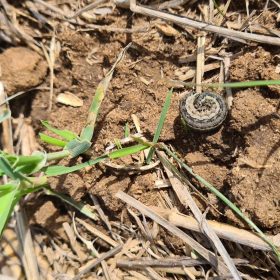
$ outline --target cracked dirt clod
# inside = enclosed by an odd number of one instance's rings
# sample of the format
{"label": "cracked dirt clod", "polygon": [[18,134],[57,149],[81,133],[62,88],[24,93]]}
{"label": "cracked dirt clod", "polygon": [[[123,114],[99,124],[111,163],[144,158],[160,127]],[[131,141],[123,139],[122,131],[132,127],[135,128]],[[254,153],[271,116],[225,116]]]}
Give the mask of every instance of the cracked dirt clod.
{"label": "cracked dirt clod", "polygon": [[42,83],[47,73],[47,69],[48,69],[46,61],[37,53],[27,48],[21,47],[14,48],[10,48],[1,54],[0,55],[0,66],[1,70],[0,74],[0,78],[4,83],[5,89],[8,95],[11,95],[19,91],[23,91],[33,87],[37,86]]}

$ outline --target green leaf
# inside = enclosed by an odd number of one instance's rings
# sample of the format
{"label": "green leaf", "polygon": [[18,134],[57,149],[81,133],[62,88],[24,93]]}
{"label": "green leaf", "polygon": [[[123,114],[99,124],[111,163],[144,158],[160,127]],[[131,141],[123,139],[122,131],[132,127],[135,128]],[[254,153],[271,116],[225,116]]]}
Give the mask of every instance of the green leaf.
{"label": "green leaf", "polygon": [[[173,87],[172,89],[168,91],[166,97],[165,102],[163,106],[159,121],[157,126],[155,134],[153,138],[153,143],[156,144],[159,138],[168,112],[170,106],[172,94],[173,94]],[[154,152],[154,148],[152,147],[149,152],[148,156],[147,157],[147,164],[149,164],[153,156]]]}
{"label": "green leaf", "polygon": [[87,124],[89,125],[83,128],[81,133],[80,138],[84,140],[91,141],[94,131],[93,124]]}
{"label": "green leaf", "polygon": [[67,144],[66,142],[61,140],[47,135],[42,133],[39,133],[39,136],[42,141],[51,145],[57,146],[60,147],[65,147],[66,143]]}
{"label": "green leaf", "polygon": [[72,157],[72,158],[76,157],[81,154],[85,152],[90,148],[92,143],[86,140],[79,140],[75,139],[71,141],[65,146],[65,150],[68,150],[70,153]]}
{"label": "green leaf", "polygon": [[58,166],[50,166],[45,169],[45,172],[47,176],[55,176],[70,173],[76,171],[77,171],[88,166],[92,166],[108,158],[114,159],[122,157],[133,154],[148,148],[149,147],[151,146],[148,145],[139,144],[134,146],[124,148],[101,156],[92,160],[88,161],[84,163],[69,167],[57,165]]}
{"label": "green leaf", "polygon": [[185,82],[173,80],[170,81],[173,82],[178,85],[179,84],[185,86],[183,87],[188,87],[190,88],[196,86],[200,86],[204,88],[241,88],[254,87],[263,86],[280,85],[280,80],[264,80],[250,81],[240,82],[220,83],[204,83],[198,84],[190,82]]}
{"label": "green leaf", "polygon": [[0,169],[9,177],[15,180],[24,178],[23,177],[23,175],[13,169],[9,162],[4,156],[5,155],[0,155]]}
{"label": "green leaf", "polygon": [[114,139],[115,144],[117,148],[118,149],[122,149],[121,141],[118,139]]}
{"label": "green leaf", "polygon": [[0,185],[0,197],[4,194],[12,191],[13,189],[14,191],[15,185],[15,184],[10,183],[6,183],[8,184]]}
{"label": "green leaf", "polygon": [[112,152],[108,154],[108,157],[111,159],[115,159],[123,157],[129,155],[134,154],[141,151],[146,149],[150,147],[147,145],[139,144],[137,145],[136,145],[120,149]]}
{"label": "green leaf", "polygon": [[130,47],[131,43],[129,43],[120,53],[117,58],[114,64],[104,78],[100,82],[97,87],[90,107],[86,125],[83,129],[80,135],[81,140],[86,140],[90,142],[92,138],[94,133],[95,125],[99,112],[102,102],[104,98],[115,69],[118,64],[123,58],[127,49]]}
{"label": "green leaf", "polygon": [[54,166],[50,166],[46,168],[45,172],[47,176],[54,176],[66,174],[77,171],[88,166],[91,166],[96,164],[106,159],[107,157],[107,155],[103,155],[103,156],[97,158],[86,162],[84,163],[69,167],[67,167],[59,165]]}
{"label": "green leaf", "polygon": [[48,195],[56,196],[66,203],[77,209],[79,211],[85,215],[89,218],[96,221],[97,220],[98,220],[97,216],[90,207],[89,207],[81,202],[77,202],[70,197],[68,196],[54,191],[49,188],[45,188],[45,193]]}
{"label": "green leaf", "polygon": [[26,175],[29,175],[39,171],[46,165],[47,158],[47,154],[42,152],[36,151],[30,156],[18,156],[13,166],[14,166],[14,171],[19,172]]}
{"label": "green leaf", "polygon": [[46,121],[41,121],[44,126],[50,131],[56,134],[57,135],[58,135],[64,139],[68,141],[70,141],[74,139],[79,138],[78,135],[77,135],[71,131],[67,130],[62,130],[55,128],[52,126]]}
{"label": "green leaf", "polygon": [[32,174],[39,171],[46,165],[47,159],[47,153],[42,152],[38,151],[34,151],[36,152],[33,152],[31,156],[40,156],[41,158],[42,159],[35,162],[34,163],[32,167],[32,170],[29,171],[31,172],[27,174]]}
{"label": "green leaf", "polygon": [[[10,191],[8,192],[0,192],[0,236],[1,236],[9,218],[17,201],[16,199],[17,189],[18,187],[15,185],[10,185]],[[1,185],[0,187],[1,189]]]}

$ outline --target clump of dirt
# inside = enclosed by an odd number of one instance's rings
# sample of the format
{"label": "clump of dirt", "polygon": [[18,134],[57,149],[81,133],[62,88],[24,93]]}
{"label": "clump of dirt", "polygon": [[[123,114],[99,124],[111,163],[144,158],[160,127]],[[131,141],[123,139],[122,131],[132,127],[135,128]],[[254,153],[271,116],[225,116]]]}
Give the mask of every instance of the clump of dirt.
{"label": "clump of dirt", "polygon": [[53,225],[53,221],[59,219],[57,218],[61,215],[60,214],[58,210],[51,201],[46,201],[48,202],[43,203],[40,207],[36,212],[34,216],[34,220],[37,224],[42,225],[49,227]]}
{"label": "clump of dirt", "polygon": [[46,76],[48,67],[46,62],[40,55],[33,51],[27,48],[21,47],[17,47],[13,48],[6,49],[0,56],[1,74],[1,79],[4,83],[5,90],[8,95],[34,87],[42,83]]}

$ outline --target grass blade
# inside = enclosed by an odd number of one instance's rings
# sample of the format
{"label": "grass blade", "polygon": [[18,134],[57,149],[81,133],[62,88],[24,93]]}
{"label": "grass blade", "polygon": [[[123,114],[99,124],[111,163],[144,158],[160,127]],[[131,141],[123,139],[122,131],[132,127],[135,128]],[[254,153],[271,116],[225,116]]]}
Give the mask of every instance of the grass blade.
{"label": "grass blade", "polygon": [[[15,203],[15,198],[17,191],[17,186],[15,185],[10,185],[11,189],[9,192],[0,192],[0,236],[1,236],[7,222],[13,210]],[[3,186],[0,186],[0,190],[1,188]]]}
{"label": "grass blade", "polygon": [[88,166],[92,166],[106,159],[107,157],[107,155],[103,155],[103,156],[97,158],[78,165],[68,167],[59,165],[54,166],[50,166],[46,168],[45,172],[47,176],[56,176],[71,173],[79,170]]}
{"label": "grass blade", "polygon": [[46,121],[42,121],[42,124],[50,131],[59,136],[68,141],[70,141],[74,139],[79,138],[78,135],[77,135],[71,131],[67,130],[61,130],[56,128],[52,126]]}
{"label": "grass blade", "polygon": [[67,144],[66,142],[61,140],[47,135],[42,133],[39,133],[39,136],[42,141],[46,143],[54,146],[63,147]]}
{"label": "grass blade", "polygon": [[[168,91],[166,97],[165,101],[160,117],[156,130],[153,140],[153,143],[156,144],[160,136],[160,134],[162,130],[166,116],[170,106],[172,94],[173,94],[173,87],[172,89]],[[153,156],[154,152],[154,148],[152,147],[150,150],[146,160],[147,164],[149,164]]]}
{"label": "grass blade", "polygon": [[189,82],[185,82],[174,80],[170,80],[170,82],[175,84],[177,85],[179,84],[184,86],[185,87],[189,87],[200,86],[204,88],[241,88],[254,87],[263,86],[280,85],[280,80],[264,80],[250,81],[240,82],[220,83],[204,83],[198,84]]}
{"label": "grass blade", "polygon": [[57,165],[55,166],[50,166],[45,169],[45,172],[47,176],[54,176],[61,175],[77,171],[88,166],[92,166],[104,160],[109,158],[114,159],[122,157],[133,154],[148,148],[150,146],[142,144],[138,144],[133,146],[124,148],[116,151],[114,151],[108,154],[103,155],[92,160],[90,160],[84,163],[69,167]]}
{"label": "grass blade", "polygon": [[130,133],[130,130],[128,122],[125,124],[125,125],[124,137],[127,138],[125,137],[129,137]]}
{"label": "grass blade", "polygon": [[123,58],[128,48],[130,47],[131,43],[124,48],[118,56],[116,61],[110,70],[106,75],[105,77],[98,85],[90,108],[86,126],[84,128],[82,131],[80,136],[82,140],[84,140],[91,141],[94,131],[97,118],[101,104],[104,98],[111,79],[113,75],[115,69],[118,64]]}
{"label": "grass blade", "polygon": [[3,110],[5,111],[0,115],[0,123],[1,123],[5,120],[11,117],[11,111],[6,109],[7,110]]}
{"label": "grass blade", "polygon": [[77,202],[70,197],[66,195],[62,194],[59,193],[54,191],[49,188],[44,188],[45,192],[47,195],[51,195],[57,197],[66,203],[70,205],[89,218],[95,221],[98,220],[97,215],[93,212],[91,208],[84,204],[80,202]]}
{"label": "grass blade", "polygon": [[108,154],[108,157],[111,159],[115,159],[119,158],[133,154],[134,154],[141,151],[146,149],[150,147],[149,146],[141,144],[140,144],[120,149],[112,152]]}
{"label": "grass blade", "polygon": [[65,145],[65,150],[68,150],[72,158],[76,157],[85,152],[90,148],[92,143],[86,140],[81,140],[75,139],[67,143],[66,147]]}
{"label": "grass blade", "polygon": [[0,155],[0,169],[9,177],[14,180],[21,179],[25,178],[24,177],[24,176],[17,171],[14,170],[7,159],[3,156],[5,155]]}

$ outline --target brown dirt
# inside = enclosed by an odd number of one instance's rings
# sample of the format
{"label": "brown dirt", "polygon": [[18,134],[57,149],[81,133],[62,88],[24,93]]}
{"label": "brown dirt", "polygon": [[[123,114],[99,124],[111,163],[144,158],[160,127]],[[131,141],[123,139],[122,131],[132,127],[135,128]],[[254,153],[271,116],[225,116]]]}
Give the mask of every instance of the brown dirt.
{"label": "brown dirt", "polygon": [[270,228],[279,229],[280,211],[279,204],[280,198],[278,190],[279,184],[279,167],[280,155],[279,150],[280,144],[279,140],[280,132],[280,121],[279,117],[276,113],[276,109],[279,101],[272,95],[266,98],[258,91],[250,91],[246,90],[241,92],[235,99],[233,112],[232,110],[233,123],[241,132],[244,136],[246,147],[239,155],[229,177],[229,182],[231,186],[231,191],[235,199],[242,207],[247,212],[251,215],[253,220],[263,227]]}
{"label": "brown dirt", "polygon": [[[248,89],[235,92],[232,111],[223,127],[214,133],[202,134],[185,130],[178,119],[178,109],[179,91],[175,92],[169,113],[160,140],[171,142],[196,172],[211,182],[219,189],[226,191],[242,209],[246,209],[259,224],[266,228],[276,228],[279,224],[279,210],[277,184],[279,177],[275,172],[278,167],[272,168],[266,168],[264,173],[260,168],[249,168],[244,164],[239,164],[240,160],[245,158],[259,166],[266,158],[274,147],[275,151],[267,164],[272,164],[273,160],[279,160],[279,152],[277,145],[279,137],[278,131],[280,127],[275,114],[277,105],[277,93],[267,90]],[[167,83],[155,79],[160,73],[161,67],[167,76],[172,74],[177,67],[176,60],[162,59],[169,56],[170,50],[162,43],[160,59],[150,50],[143,51],[144,39],[135,35],[134,41],[142,46],[136,53],[132,50],[118,69],[112,81],[101,110],[94,139],[93,150],[97,153],[102,152],[107,144],[114,139],[123,137],[125,122],[132,124],[131,114],[136,114],[140,119],[142,128],[148,139],[152,139],[168,87]],[[102,75],[100,64],[91,66],[84,61],[91,48],[97,48],[96,57],[107,57],[111,64],[122,46],[115,38],[105,43],[93,41],[70,31],[63,33],[60,39],[67,45],[72,55],[71,69],[61,68],[56,77],[56,85],[58,93],[67,89],[81,97],[85,102],[85,106],[78,109],[55,104],[49,119],[54,125],[72,130],[78,133],[84,123],[94,90]],[[153,189],[155,178],[154,173],[129,177],[124,174],[112,175],[109,169],[97,170],[93,167],[90,171],[67,175],[64,183],[57,186],[60,190],[68,193],[76,199],[81,199],[87,191],[98,196],[103,202],[107,210],[117,214],[122,208],[122,204],[113,197],[118,190],[125,190],[148,205],[154,205],[158,201],[157,194]],[[279,80],[279,75],[275,71],[274,55],[260,47],[247,49],[244,55],[234,60],[230,71],[232,80],[248,80],[273,78]],[[148,86],[141,82],[140,76],[152,81]],[[261,203],[254,204],[260,197],[264,197],[262,208]],[[254,142],[257,137],[264,139],[258,143]],[[254,153],[254,148],[257,152],[262,146],[263,152]],[[261,171],[261,182],[257,181]],[[180,45],[176,44],[178,53]],[[157,40],[163,40],[158,35]],[[151,50],[155,43],[149,46]],[[135,60],[141,60],[135,65]],[[120,39],[125,36],[118,35]]]}
{"label": "brown dirt", "polygon": [[[64,106],[53,101],[53,110],[49,113],[45,112],[48,105],[48,92],[41,91],[33,98],[30,113],[34,127],[39,131],[43,130],[38,120],[47,119],[54,126],[79,133],[86,121],[88,110],[97,85],[114,62],[118,53],[130,41],[134,41],[134,47],[129,50],[124,60],[116,70],[101,108],[93,140],[92,154],[95,156],[103,153],[106,146],[113,141],[124,137],[124,127],[127,122],[133,130],[132,114],[137,115],[141,123],[141,128],[148,140],[152,140],[169,85],[167,81],[159,78],[163,72],[166,77],[176,78],[174,72],[181,67],[178,58],[193,53],[196,48],[195,41],[190,39],[185,33],[180,32],[174,37],[163,36],[154,28],[143,34],[102,33],[98,32],[85,33],[74,31],[66,25],[61,25],[57,32],[57,38],[60,42],[62,51],[56,65],[54,87],[55,95],[65,92],[71,92],[84,100],[84,105],[79,108]],[[207,133],[200,133],[186,130],[180,121],[178,107],[182,88],[175,89],[170,109],[161,135],[160,140],[173,146],[176,152],[192,167],[194,171],[212,183],[253,219],[263,230],[276,233],[280,232],[280,195],[279,190],[280,168],[280,149],[279,86],[234,90],[233,106],[227,119],[220,129]],[[76,200],[86,200],[88,193],[96,195],[100,200],[103,210],[113,219],[120,216],[124,209],[123,203],[114,196],[121,189],[147,205],[161,205],[160,195],[154,184],[157,178],[157,171],[151,171],[140,174],[119,173],[101,164],[69,175],[51,179],[51,185],[55,190],[68,194]],[[9,94],[38,85],[46,76],[47,66],[43,59],[37,54],[25,48],[11,48],[0,55],[0,64],[2,68],[2,78]],[[239,55],[233,59],[230,69],[230,81],[238,81],[269,79],[280,80],[278,49],[253,45],[231,49],[229,44],[228,50]],[[33,222],[48,228],[52,221],[57,229],[63,221],[63,216],[57,218],[59,209],[50,202],[43,202],[36,212]],[[220,215],[211,212],[210,216],[229,221],[235,224],[241,224],[228,209],[219,204]],[[120,27],[126,26],[128,17],[132,21],[130,14],[116,10],[109,18]],[[141,26],[147,22],[144,17],[134,16],[133,25]],[[71,165],[84,160],[80,158],[76,161],[70,161]],[[210,194],[210,202],[218,203]],[[205,79],[212,77],[211,73],[205,75]],[[201,188],[201,193],[206,194],[206,190]],[[149,83],[144,83],[143,78]]]}
{"label": "brown dirt", "polygon": [[[204,134],[185,130],[178,117],[178,103],[181,91],[175,91],[170,110],[160,140],[171,143],[196,172],[214,184],[218,189],[226,191],[240,207],[246,209],[259,224],[266,228],[277,228],[279,224],[279,210],[277,185],[279,166],[264,169],[257,167],[261,164],[271,165],[279,159],[278,141],[279,133],[279,122],[275,114],[277,105],[277,91],[266,89],[248,89],[235,92],[232,110],[224,126],[217,131]],[[93,142],[93,152],[100,155],[109,142],[116,138],[122,138],[124,134],[124,127],[127,122],[132,126],[131,114],[136,114],[140,120],[142,129],[146,138],[151,139],[155,130],[168,87],[168,83],[158,79],[162,69],[165,75],[173,78],[174,72],[178,67],[178,56],[183,56],[186,51],[191,53],[195,45],[178,32],[175,45],[173,39],[165,38],[155,31],[151,31],[144,35],[133,34],[132,39],[136,46],[129,51],[125,59],[118,68],[113,78],[101,109]],[[53,125],[79,133],[83,127],[95,88],[127,40],[127,35],[116,34],[102,38],[96,33],[86,36],[64,27],[58,34],[58,38],[63,48],[56,68],[55,79],[55,93],[71,92],[84,100],[84,106],[79,108],[68,107],[55,103],[52,112],[47,118]],[[93,168],[60,178],[52,180],[52,187],[69,194],[75,199],[81,200],[87,191],[98,196],[110,212],[117,213],[122,210],[122,203],[113,197],[118,190],[124,190],[138,198],[147,205],[157,204],[158,196],[153,187],[156,177],[153,172],[128,177],[124,174],[115,174],[105,168]],[[267,79],[280,79],[276,69],[277,63],[276,56],[271,52],[260,47],[245,47],[242,55],[233,60],[230,72],[232,81]],[[21,70],[24,74],[17,79],[17,83],[10,83],[14,74],[3,74],[10,91],[27,88],[38,84],[46,70],[46,66],[37,54],[22,48],[7,50],[1,57],[4,66],[13,53],[13,59],[22,52],[21,65],[14,64],[10,72]],[[31,115],[37,128],[38,120],[46,116],[47,99],[40,94],[33,101]],[[93,62],[87,63],[91,50],[95,50]],[[246,159],[258,168],[251,167],[244,163]],[[142,78],[149,81],[149,85],[143,84]],[[141,20],[137,19],[135,24],[140,26]],[[38,68],[37,76],[32,72]],[[262,198],[263,205],[258,198]]]}

